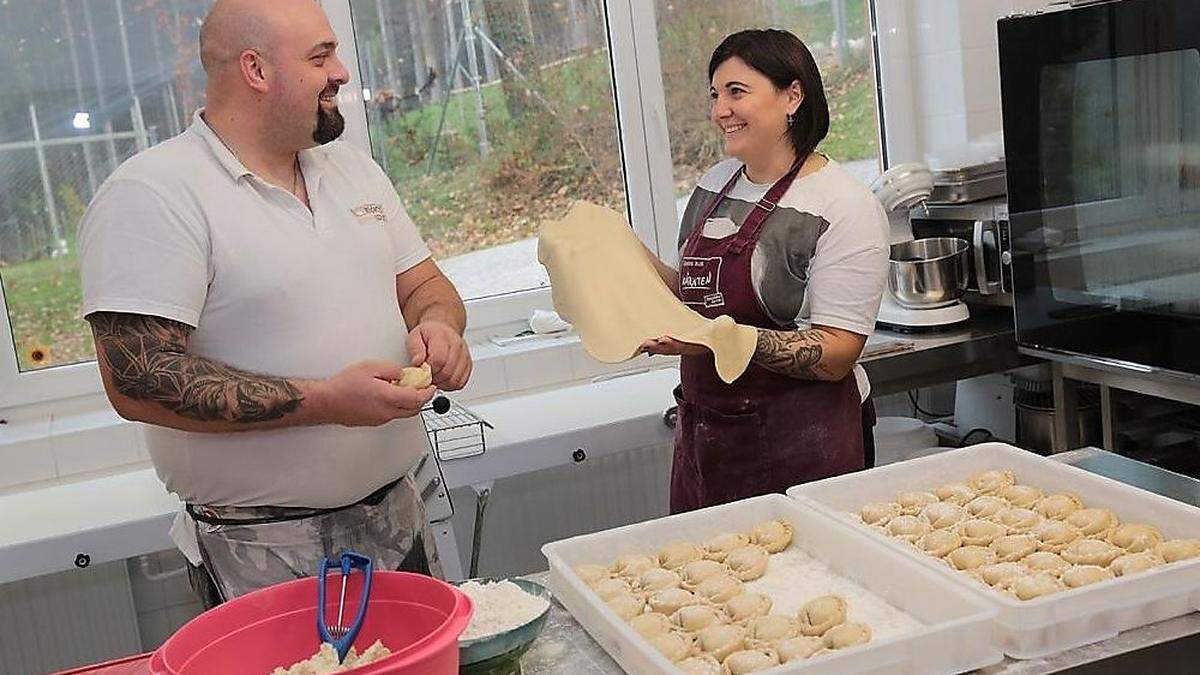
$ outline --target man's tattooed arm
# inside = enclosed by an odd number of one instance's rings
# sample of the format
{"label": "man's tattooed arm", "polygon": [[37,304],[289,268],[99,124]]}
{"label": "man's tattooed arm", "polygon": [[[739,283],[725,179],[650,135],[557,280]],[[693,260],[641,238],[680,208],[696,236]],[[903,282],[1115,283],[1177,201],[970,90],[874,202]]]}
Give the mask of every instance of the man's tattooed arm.
{"label": "man's tattooed arm", "polygon": [[98,312],[89,316],[101,369],[110,388],[121,396],[139,403],[144,411],[147,403],[180,417],[174,424],[160,419],[143,420],[191,430],[208,431],[288,426],[280,421],[298,411],[304,398],[301,381],[246,372],[209,359],[186,353],[191,327],[175,321],[141,314]]}
{"label": "man's tattooed arm", "polygon": [[846,331],[821,327],[795,331],[759,329],[756,350],[752,360],[764,368],[786,376],[801,379],[837,381],[848,375],[858,357],[865,342],[865,337]]}

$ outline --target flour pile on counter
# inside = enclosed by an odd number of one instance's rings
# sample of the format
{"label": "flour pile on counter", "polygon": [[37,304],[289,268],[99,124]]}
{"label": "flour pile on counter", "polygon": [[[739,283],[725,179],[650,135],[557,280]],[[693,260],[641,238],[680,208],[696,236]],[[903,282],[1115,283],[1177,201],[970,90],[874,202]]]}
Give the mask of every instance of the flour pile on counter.
{"label": "flour pile on counter", "polygon": [[459,639],[465,641],[498,634],[521,626],[538,617],[547,609],[549,604],[546,599],[528,593],[510,581],[503,581],[492,583],[483,583],[469,581],[458,587],[469,596],[474,604],[474,613],[468,626]]}
{"label": "flour pile on counter", "polygon": [[271,675],[318,675],[342,672],[378,661],[390,655],[390,650],[382,644],[381,640],[377,640],[359,655],[354,647],[350,648],[344,662],[338,663],[338,653],[330,643],[322,643],[316,654],[287,668],[279,667],[272,671]]}
{"label": "flour pile on counter", "polygon": [[750,673],[819,654],[864,644],[874,637],[890,637],[919,628],[921,624],[861,587],[833,573],[826,565],[793,546],[793,525],[783,520],[771,520],[759,524],[747,532],[724,532],[701,543],[676,542],[665,545],[654,554],[627,553],[608,565],[586,564],[575,567],[578,577],[641,637],[684,672],[710,675]]}
{"label": "flour pile on counter", "polygon": [[978,473],[963,483],[948,483],[927,491],[902,492],[891,502],[875,502],[864,505],[857,514],[864,524],[910,544],[985,585],[1023,601],[1122,576],[1127,576],[1186,559],[1200,557],[1200,539],[1167,540],[1155,525],[1144,523],[1123,523],[1111,509],[1087,507],[1077,495],[1065,492],[1048,494],[1034,486],[1018,484],[1012,471],[999,469]]}

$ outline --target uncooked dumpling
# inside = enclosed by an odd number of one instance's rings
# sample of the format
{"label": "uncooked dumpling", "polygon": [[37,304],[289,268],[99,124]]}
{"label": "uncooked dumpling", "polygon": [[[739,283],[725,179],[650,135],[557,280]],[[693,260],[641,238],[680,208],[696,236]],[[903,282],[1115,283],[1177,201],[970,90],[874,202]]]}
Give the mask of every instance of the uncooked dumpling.
{"label": "uncooked dumpling", "polygon": [[709,578],[728,573],[728,569],[725,564],[705,559],[689,562],[680,569],[681,585],[685,590],[695,591],[699,584]]}
{"label": "uncooked dumpling", "polygon": [[853,622],[847,622],[834,627],[825,633],[823,637],[824,647],[833,650],[846,648],[867,643],[871,638],[870,628],[865,623]]}
{"label": "uncooked dumpling", "polygon": [[824,648],[823,640],[819,637],[811,636],[798,636],[783,640],[777,644],[776,650],[782,662],[787,663],[806,659],[811,657]]}
{"label": "uncooked dumpling", "polygon": [[781,641],[798,635],[798,627],[796,622],[792,617],[776,614],[768,614],[751,620],[747,626],[747,644],[752,647],[771,647]]}
{"label": "uncooked dumpling", "polygon": [[1011,471],[1001,470],[992,470],[976,474],[968,480],[967,485],[978,494],[985,495],[996,494],[1007,487],[1015,484],[1015,478]]}
{"label": "uncooked dumpling", "polygon": [[1122,549],[1102,540],[1081,539],[1071,543],[1060,552],[1061,557],[1068,562],[1077,565],[1091,565],[1106,566],[1125,552]]}
{"label": "uncooked dumpling", "polygon": [[423,389],[432,385],[432,370],[429,363],[424,363],[418,367],[403,367],[401,378],[392,382],[397,386]]}
{"label": "uncooked dumpling", "polygon": [[1167,563],[1172,563],[1187,559],[1200,557],[1200,539],[1176,539],[1162,542],[1155,547],[1154,551],[1159,556]]}
{"label": "uncooked dumpling", "polygon": [[915,543],[918,548],[930,555],[940,558],[962,545],[961,537],[955,531],[944,529],[930,531]]}
{"label": "uncooked dumpling", "polygon": [[930,526],[936,529],[948,528],[967,518],[967,512],[963,507],[948,503],[936,502],[927,505],[920,511],[920,516],[929,522]]}
{"label": "uncooked dumpling", "polygon": [[692,656],[676,663],[675,666],[685,675],[721,675],[722,671],[721,663],[709,654],[701,654],[700,655]]}
{"label": "uncooked dumpling", "polygon": [[865,505],[860,511],[860,516],[864,523],[871,525],[883,526],[892,518],[901,514],[901,507],[898,503],[892,502],[873,502]]}
{"label": "uncooked dumpling", "polygon": [[772,668],[780,664],[778,654],[772,649],[752,649],[734,652],[723,663],[723,673],[730,675],[742,675]]}
{"label": "uncooked dumpling", "polygon": [[710,654],[719,661],[723,661],[732,653],[745,648],[746,630],[743,626],[735,624],[726,624],[722,625],[713,625],[702,629],[697,633],[699,647],[702,652]]}
{"label": "uncooked dumpling", "polygon": [[1120,523],[1115,515],[1111,510],[1100,508],[1081,508],[1068,516],[1066,520],[1070,524],[1079,528],[1085,537],[1106,537]]}
{"label": "uncooked dumpling", "polygon": [[750,581],[761,577],[766,571],[770,555],[764,547],[752,544],[730,552],[725,561],[734,576],[743,581]]}
{"label": "uncooked dumpling", "polygon": [[608,577],[599,581],[591,587],[601,599],[607,600],[618,594],[631,592],[633,589],[631,584],[623,578]]}
{"label": "uncooked dumpling", "polygon": [[1108,541],[1113,544],[1131,553],[1136,553],[1148,549],[1152,549],[1165,539],[1159,530],[1152,525],[1141,523],[1127,523],[1118,526],[1109,534]]}
{"label": "uncooked dumpling", "polygon": [[963,483],[949,483],[938,487],[934,490],[934,494],[938,497],[940,501],[963,506],[978,495],[975,491]]}
{"label": "uncooked dumpling", "polygon": [[1039,549],[1044,551],[1059,552],[1067,546],[1082,537],[1082,533],[1079,529],[1062,520],[1047,519],[1033,529],[1032,533],[1039,541]]}
{"label": "uncooked dumpling", "polygon": [[728,622],[728,617],[721,608],[712,605],[702,604],[683,606],[671,617],[671,622],[683,630],[690,632],[695,632],[707,627]]}
{"label": "uncooked dumpling", "polygon": [[968,571],[997,562],[997,554],[989,548],[977,545],[971,545],[958,548],[950,552],[945,559],[951,566],[960,571]]}
{"label": "uncooked dumpling", "polygon": [[672,631],[675,627],[667,615],[655,612],[651,612],[638,615],[629,620],[630,627],[639,635],[645,639],[649,639]]}
{"label": "uncooked dumpling", "polygon": [[929,504],[937,502],[938,498],[933,493],[921,491],[903,492],[896,497],[896,501],[901,507],[902,513],[908,515],[917,515],[923,508]]}
{"label": "uncooked dumpling", "polygon": [[995,551],[999,562],[1015,562],[1024,558],[1038,549],[1039,541],[1030,534],[1014,534],[1004,536],[995,540],[990,544],[990,548]]}
{"label": "uncooked dumpling", "polygon": [[978,518],[960,522],[955,529],[961,537],[964,545],[973,546],[986,546],[996,539],[1006,534],[1005,528],[998,523]]}
{"label": "uncooked dumpling", "polygon": [[605,603],[622,619],[628,621],[643,612],[646,605],[644,597],[639,593],[635,593],[626,591],[612,596],[606,599]]}
{"label": "uncooked dumpling", "polygon": [[728,600],[723,607],[732,622],[745,622],[756,617],[768,615],[772,606],[772,601],[768,596],[753,592],[744,592]]}
{"label": "uncooked dumpling", "polygon": [[1030,573],[1030,569],[1021,562],[1001,562],[980,567],[976,571],[979,579],[989,586],[996,587],[1004,586],[1017,577]]}
{"label": "uncooked dumpling", "polygon": [[587,352],[602,362],[615,363],[637,356],[645,340],[667,335],[683,342],[704,345],[713,352],[717,376],[728,384],[743,374],[757,346],[758,332],[754,327],[739,325],[725,314],[711,321],[684,305],[656,272],[643,245],[623,216],[610,208],[578,201],[563,220],[544,223],[539,232],[538,259],[549,271],[553,304],[559,315],[575,327]]}
{"label": "uncooked dumpling", "polygon": [[[1113,560],[1109,567],[1117,576],[1124,576],[1138,573],[1164,564],[1164,559],[1155,552],[1145,551],[1139,553],[1125,554]],[[1170,542],[1164,542],[1161,547]]]}
{"label": "uncooked dumpling", "polygon": [[612,565],[612,570],[613,574],[631,580],[636,579],[644,572],[650,569],[659,567],[658,562],[654,557],[648,555],[635,553],[620,556]]}
{"label": "uncooked dumpling", "polygon": [[675,613],[679,608],[701,602],[701,598],[690,592],[681,588],[668,588],[651,593],[647,598],[647,603],[652,611],[670,615]]}
{"label": "uncooked dumpling", "polygon": [[1114,574],[1108,568],[1095,565],[1076,565],[1066,570],[1062,576],[1062,580],[1065,585],[1070,588],[1075,588],[1086,585],[1113,578]]}
{"label": "uncooked dumpling", "polygon": [[1038,597],[1058,592],[1065,589],[1065,586],[1057,576],[1046,572],[1034,572],[1036,573],[1015,578],[1009,585],[1009,591],[1022,600],[1028,600]]}
{"label": "uncooked dumpling", "polygon": [[929,532],[931,528],[927,522],[917,516],[909,515],[901,515],[893,518],[888,522],[886,529],[889,534],[895,537],[911,542],[915,541],[922,536]]}
{"label": "uncooked dumpling", "polygon": [[1073,513],[1083,507],[1083,502],[1075,495],[1068,493],[1060,493],[1043,497],[1033,509],[1046,518],[1060,520],[1066,519]]}
{"label": "uncooked dumpling", "polygon": [[638,577],[637,586],[639,589],[648,592],[677,587],[681,584],[682,580],[680,576],[676,571],[668,570],[664,568],[655,567],[645,571]]}
{"label": "uncooked dumpling", "polygon": [[1043,521],[1044,517],[1031,509],[1019,507],[1013,507],[1001,511],[995,516],[995,520],[1005,527],[1011,533],[1015,534],[1028,533]]}
{"label": "uncooked dumpling", "polygon": [[1010,504],[1005,500],[997,496],[991,495],[981,495],[968,502],[965,507],[970,515],[975,518],[987,518],[991,517],[1005,509],[1010,508]]}
{"label": "uncooked dumpling", "polygon": [[797,615],[797,625],[801,635],[812,636],[818,636],[823,635],[831,628],[846,621],[847,607],[845,600],[835,595],[825,595],[810,600],[802,606]]}
{"label": "uncooked dumpling", "polygon": [[675,631],[656,636],[648,640],[652,646],[669,660],[673,662],[680,661],[694,654],[696,649],[696,636],[686,633]]}
{"label": "uncooked dumpling", "polygon": [[1000,490],[997,494],[1014,506],[1021,508],[1032,508],[1043,496],[1043,491],[1036,487],[1025,485],[1011,485]]}
{"label": "uncooked dumpling", "polygon": [[1047,572],[1055,575],[1059,575],[1071,565],[1058,554],[1050,551],[1038,551],[1022,559],[1021,563],[1025,565],[1035,572]]}
{"label": "uncooked dumpling", "polygon": [[752,529],[750,536],[752,543],[762,546],[770,553],[777,553],[783,551],[791,543],[793,536],[793,526],[788,522],[780,520],[770,520],[757,525]]}
{"label": "uncooked dumpling", "polygon": [[693,592],[711,602],[722,603],[741,593],[743,588],[743,582],[731,574],[722,574],[707,579],[699,584]]}
{"label": "uncooked dumpling", "polygon": [[744,533],[727,532],[715,536],[705,541],[702,547],[706,559],[723,562],[729,552],[745,546],[750,543],[750,537]]}
{"label": "uncooked dumpling", "polygon": [[704,558],[704,551],[694,543],[688,542],[675,542],[661,549],[657,555],[658,561],[661,567],[674,570],[680,568],[687,563]]}
{"label": "uncooked dumpling", "polygon": [[610,577],[611,573],[609,567],[597,564],[585,564],[574,567],[574,571],[584,583],[590,587],[594,587],[599,582]]}

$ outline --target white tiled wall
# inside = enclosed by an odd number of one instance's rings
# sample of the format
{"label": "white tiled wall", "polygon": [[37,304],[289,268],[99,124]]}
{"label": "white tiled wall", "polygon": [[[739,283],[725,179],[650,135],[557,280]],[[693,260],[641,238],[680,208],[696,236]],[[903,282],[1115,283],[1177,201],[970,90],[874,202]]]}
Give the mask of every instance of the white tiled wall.
{"label": "white tiled wall", "polygon": [[889,162],[927,161],[939,156],[943,163],[954,163],[962,149],[1002,130],[996,20],[1019,11],[1028,11],[1045,7],[1050,0],[889,0],[876,2],[880,34],[880,66],[884,85],[884,111],[888,138]]}
{"label": "white tiled wall", "polygon": [[171,573],[184,568],[185,560],[177,550],[167,550],[127,560],[128,572],[137,620],[142,650],[147,651],[155,649],[184,624],[202,611],[202,605],[192,591],[186,573]]}

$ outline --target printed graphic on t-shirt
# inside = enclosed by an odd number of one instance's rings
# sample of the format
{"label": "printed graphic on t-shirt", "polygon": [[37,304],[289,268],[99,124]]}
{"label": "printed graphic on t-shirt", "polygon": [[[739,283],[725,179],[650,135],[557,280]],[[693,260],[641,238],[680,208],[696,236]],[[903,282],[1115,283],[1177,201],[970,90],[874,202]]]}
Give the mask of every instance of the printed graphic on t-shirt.
{"label": "printed graphic on t-shirt", "polygon": [[685,304],[701,306],[707,308],[715,308],[724,306],[725,302],[720,289],[720,274],[722,257],[682,257],[680,264],[680,297]]}
{"label": "printed graphic on t-shirt", "polygon": [[362,204],[351,209],[351,213],[361,221],[370,218],[374,218],[374,220],[383,222],[387,220],[384,207],[378,203],[371,202]]}

